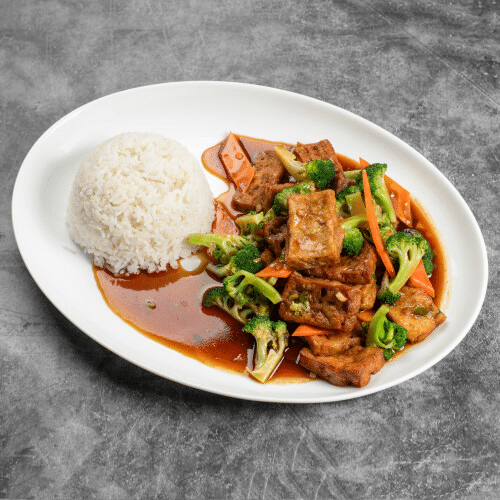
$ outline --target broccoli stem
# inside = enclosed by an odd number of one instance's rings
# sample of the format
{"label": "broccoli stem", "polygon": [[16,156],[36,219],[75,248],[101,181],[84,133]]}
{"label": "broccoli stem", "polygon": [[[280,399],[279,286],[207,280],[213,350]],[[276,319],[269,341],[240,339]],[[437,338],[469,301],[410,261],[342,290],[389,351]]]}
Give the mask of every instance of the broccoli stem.
{"label": "broccoli stem", "polygon": [[389,307],[385,304],[380,306],[378,310],[375,313],[369,324],[367,337],[366,338],[366,345],[375,347],[386,348],[387,344],[379,340],[385,337],[384,327],[384,323],[386,320],[386,316],[389,311]]}
{"label": "broccoli stem", "polygon": [[283,146],[276,146],[274,150],[288,172],[293,178],[300,182],[308,178],[306,171],[303,164],[295,159],[295,155]]}
{"label": "broccoli stem", "polygon": [[400,266],[395,278],[391,281],[387,287],[388,291],[393,294],[397,293],[404,286],[419,264],[421,258],[421,254],[416,247],[410,247],[407,254],[405,251],[400,257]]}
{"label": "broccoli stem", "polygon": [[277,366],[281,360],[283,356],[284,352],[284,347],[281,347],[278,352],[273,349],[270,350],[264,362],[258,368],[256,365],[255,369],[249,372],[252,376],[262,383],[266,382]]}
{"label": "broccoli stem", "polygon": [[246,288],[251,285],[255,290],[263,295],[274,304],[278,304],[282,299],[278,291],[269,283],[264,279],[260,278],[249,272],[241,270],[235,274],[225,278],[223,284],[228,293],[237,301],[242,301],[246,294]]}
{"label": "broccoli stem", "polygon": [[384,181],[382,180],[379,185],[379,191],[375,195],[376,199],[380,205],[384,213],[388,215],[390,220],[392,224],[397,224],[397,217],[388,191]]}
{"label": "broccoli stem", "polygon": [[370,184],[370,189],[374,198],[382,209],[389,217],[392,224],[397,224],[397,218],[384,178],[387,168],[387,164],[372,164],[365,168]]}
{"label": "broccoli stem", "polygon": [[248,236],[225,234],[203,233],[193,233],[187,236],[188,242],[195,245],[205,246],[212,249],[213,253],[212,256],[218,263],[224,265],[228,263],[232,256],[249,244],[257,245],[256,244],[255,240]]}
{"label": "broccoli stem", "polygon": [[399,351],[403,348],[407,341],[407,329],[387,319],[387,315],[390,310],[387,305],[382,305],[376,312],[369,324],[366,339],[366,347],[377,347],[382,349],[385,360],[391,359],[395,351]]}
{"label": "broccoli stem", "polygon": [[367,223],[367,219],[366,215],[356,215],[344,219],[340,221],[340,223],[341,227],[345,230],[355,228],[366,223]]}
{"label": "broccoli stem", "polygon": [[228,239],[228,235],[208,233],[192,233],[187,238],[190,243],[195,245],[206,246],[213,249],[218,245],[221,246],[226,246]]}
{"label": "broccoli stem", "polygon": [[289,336],[286,323],[280,320],[275,322],[271,321],[268,317],[254,317],[244,326],[243,330],[251,334],[255,339],[255,367],[249,373],[260,382],[265,383],[274,371],[283,357],[288,341]]}
{"label": "broccoli stem", "polygon": [[344,174],[347,179],[355,181],[358,181],[359,178],[361,173],[361,170],[344,170]]}

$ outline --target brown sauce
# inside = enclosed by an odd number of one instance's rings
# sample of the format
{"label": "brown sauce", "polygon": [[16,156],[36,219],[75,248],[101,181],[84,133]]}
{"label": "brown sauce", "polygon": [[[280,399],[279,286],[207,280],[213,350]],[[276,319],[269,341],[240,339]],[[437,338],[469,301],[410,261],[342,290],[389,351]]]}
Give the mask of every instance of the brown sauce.
{"label": "brown sauce", "polygon": [[[243,374],[252,364],[254,339],[244,332],[240,323],[215,307],[206,308],[201,305],[206,290],[221,283],[204,271],[209,259],[203,251],[199,255],[201,263],[195,271],[186,271],[182,267],[152,274],[144,272],[129,276],[116,276],[101,268],[94,268],[95,279],[108,306],[127,323],[151,339],[205,364],[229,371]],[[435,270],[431,279],[436,291],[436,304],[440,306],[446,286],[444,254],[438,235],[423,209],[416,203],[412,203],[413,214],[417,224],[416,228],[427,238],[435,252]],[[298,365],[299,350],[303,345],[302,340],[291,337],[289,347],[271,382],[303,382],[312,380],[307,371]],[[227,182],[229,190],[216,200],[216,209],[226,211],[229,221],[239,214],[230,206],[234,190],[227,181],[223,167],[218,157],[220,143],[204,151],[202,158],[203,165],[210,172]],[[242,143],[252,162],[262,152],[268,150],[281,143],[239,136]],[[346,170],[359,169],[359,163],[342,155],[337,155]],[[231,223],[226,221],[226,230]]]}
{"label": "brown sauce", "polygon": [[412,205],[413,227],[419,231],[428,241],[434,253],[434,268],[430,279],[436,294],[434,301],[437,306],[442,308],[445,304],[446,298],[445,294],[448,287],[448,279],[445,262],[445,251],[437,230],[431,222],[430,218],[418,201],[412,198]]}
{"label": "brown sauce", "polygon": [[[109,307],[126,322],[148,337],[168,347],[208,365],[233,372],[244,373],[249,363],[253,358],[253,344],[252,337],[242,331],[240,323],[216,307],[206,308],[202,306],[203,295],[207,289],[221,284],[204,271],[209,258],[203,252],[198,254],[202,263],[195,271],[187,271],[180,267],[162,272],[149,274],[145,272],[128,276],[116,276],[106,270],[94,266],[94,274],[99,287]],[[310,380],[307,372],[296,363],[301,344],[294,338],[273,378],[275,382],[296,382]]]}

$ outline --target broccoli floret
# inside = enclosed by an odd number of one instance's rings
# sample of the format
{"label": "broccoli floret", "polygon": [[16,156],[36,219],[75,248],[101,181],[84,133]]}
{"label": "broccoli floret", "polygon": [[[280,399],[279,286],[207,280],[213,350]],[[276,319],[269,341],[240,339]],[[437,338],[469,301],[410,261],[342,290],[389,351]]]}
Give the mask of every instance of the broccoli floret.
{"label": "broccoli floret", "polygon": [[384,304],[378,309],[369,323],[367,328],[366,347],[378,347],[383,349],[384,358],[388,360],[392,358],[394,352],[399,351],[403,348],[407,341],[407,329],[387,319],[387,314],[390,308]]}
{"label": "broccoli floret", "polygon": [[262,236],[258,235],[258,231],[263,229],[263,223],[272,220],[275,216],[275,212],[271,209],[266,212],[257,212],[253,211],[246,214],[240,216],[235,219],[235,222],[238,226],[242,235],[248,236],[254,239],[258,242],[262,240]]}
{"label": "broccoli floret", "polygon": [[414,229],[406,229],[403,231],[408,233],[413,235],[413,236],[422,238],[425,242],[425,252],[422,258],[423,264],[427,275],[431,275],[433,271],[434,267],[433,258],[434,258],[434,254],[428,241],[424,238],[420,232]]}
{"label": "broccoli floret", "polygon": [[332,182],[334,178],[335,174],[335,167],[331,159],[326,160],[322,160],[316,159],[317,160],[312,160],[304,165],[304,169],[308,177],[313,181],[318,190],[326,189]]}
{"label": "broccoli floret", "polygon": [[345,214],[350,214],[350,210],[348,201],[348,197],[357,193],[363,193],[362,185],[356,184],[347,187],[342,190],[336,194],[337,208],[337,213],[340,214],[344,213]]}
{"label": "broccoli floret", "polygon": [[223,265],[228,264],[230,260],[237,252],[241,250],[247,245],[254,245],[256,244],[255,240],[248,236],[236,235],[230,235],[207,233],[192,233],[187,238],[190,244],[205,246],[212,249],[212,256],[217,263]]}
{"label": "broccoli floret", "polygon": [[262,228],[262,224],[264,220],[264,212],[256,212],[254,211],[240,216],[235,219],[235,222],[238,226],[242,235],[249,235],[254,236],[256,232]]}
{"label": "broccoli floret", "polygon": [[[370,164],[365,168],[370,186],[370,190],[375,201],[389,218],[390,224],[397,225],[397,219],[391,199],[384,180],[385,173],[387,169],[387,164]],[[356,184],[348,187],[344,189],[337,194],[337,203],[340,203],[340,208],[345,210],[346,201],[345,199],[346,195],[354,194],[359,191],[364,193],[361,171],[357,171],[356,175],[350,173],[349,178],[355,180]]]}
{"label": "broccoli floret", "polygon": [[252,376],[262,383],[266,382],[272,374],[282,359],[286,348],[288,344],[289,335],[285,321],[271,321],[269,317],[254,317],[245,324],[243,330],[253,336],[256,342],[255,349],[255,362],[254,369],[249,372]]}
{"label": "broccoli floret", "polygon": [[299,316],[301,314],[310,310],[310,304],[308,292],[304,290],[300,294],[296,293],[289,296],[290,304],[289,309],[295,316]]}
{"label": "broccoli floret", "polygon": [[288,197],[293,194],[306,194],[315,191],[315,186],[313,181],[309,180],[295,184],[294,186],[287,187],[283,189],[275,196],[274,201],[272,208],[273,212],[277,215],[280,215],[288,212]]}
{"label": "broccoli floret", "polygon": [[204,307],[209,307],[216,306],[225,311],[241,323],[245,324],[252,316],[268,316],[271,310],[270,303],[265,298],[261,301],[254,300],[246,302],[245,304],[239,304],[229,295],[224,287],[215,287],[208,290],[205,295],[203,302]]}
{"label": "broccoli floret", "polygon": [[253,245],[247,245],[235,255],[232,257],[228,265],[229,267],[230,275],[240,270],[244,270],[254,274],[262,270],[265,266],[261,259],[260,251]]}
{"label": "broccoli floret", "polygon": [[386,249],[390,257],[396,260],[399,266],[396,275],[392,281],[388,283],[383,280],[381,288],[377,296],[383,302],[393,305],[395,305],[400,296],[399,290],[407,281],[418,265],[425,252],[426,247],[424,238],[420,237],[402,231],[394,234],[389,237],[386,242]]}
{"label": "broccoli floret", "polygon": [[363,235],[361,231],[357,228],[352,228],[344,231],[344,236],[342,248],[342,254],[349,256],[353,256],[358,255],[362,247],[365,240]]}
{"label": "broccoli floret", "polygon": [[246,245],[243,249],[239,251],[230,259],[229,263],[224,266],[218,266],[212,263],[207,264],[207,270],[219,277],[224,277],[228,275],[233,274],[241,270],[244,270],[254,274],[262,270],[265,266],[261,259],[260,251],[253,245]]}
{"label": "broccoli floret", "polygon": [[381,213],[377,214],[377,220],[379,227],[381,236],[384,243],[386,243],[387,239],[396,232],[395,227],[390,220],[389,216],[385,213],[381,212]]}
{"label": "broccoli floret", "polygon": [[326,189],[332,182],[335,175],[335,166],[331,160],[311,160],[310,162],[304,163],[297,161],[294,154],[283,146],[276,146],[274,149],[283,164],[290,175],[298,182],[309,180],[313,181],[317,189]]}
{"label": "broccoli floret", "polygon": [[236,273],[225,278],[224,277],[223,283],[224,287],[230,296],[239,304],[245,305],[248,302],[255,301],[257,296],[262,295],[274,304],[281,302],[281,296],[277,290],[269,283],[264,279],[260,278],[249,272],[241,270]]}
{"label": "broccoli floret", "polygon": [[351,256],[358,255],[364,243],[364,237],[362,233],[357,227],[367,223],[367,217],[363,215],[357,215],[355,216],[349,217],[340,221],[340,224],[344,231],[344,235],[342,251],[345,255]]}

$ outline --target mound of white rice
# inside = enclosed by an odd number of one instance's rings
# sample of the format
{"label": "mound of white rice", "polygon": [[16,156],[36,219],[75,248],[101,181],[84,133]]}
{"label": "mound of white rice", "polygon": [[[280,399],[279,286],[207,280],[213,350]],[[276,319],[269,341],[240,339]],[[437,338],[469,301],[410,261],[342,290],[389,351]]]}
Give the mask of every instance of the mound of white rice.
{"label": "mound of white rice", "polygon": [[209,232],[214,215],[213,196],[201,166],[186,148],[177,142],[157,134],[141,133],[125,133],[112,138],[93,151],[82,163],[75,178],[67,212],[67,220],[71,237],[86,252],[92,255],[97,266],[107,268],[114,273],[136,273],[142,269],[152,272],[164,270],[169,266],[177,267],[177,259],[190,256],[197,248],[186,241],[186,235],[195,232]]}

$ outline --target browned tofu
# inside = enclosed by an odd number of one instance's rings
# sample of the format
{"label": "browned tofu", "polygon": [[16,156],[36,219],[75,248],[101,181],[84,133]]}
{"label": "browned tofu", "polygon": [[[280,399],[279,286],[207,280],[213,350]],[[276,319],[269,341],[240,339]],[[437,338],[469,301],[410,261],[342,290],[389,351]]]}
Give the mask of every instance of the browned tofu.
{"label": "browned tofu", "polygon": [[287,180],[288,176],[287,172],[279,158],[274,151],[270,150],[263,153],[258,157],[253,165],[254,171],[254,176],[246,192],[236,191],[233,198],[232,205],[238,210],[244,212],[253,211],[266,211],[270,209],[273,203],[275,194],[279,191],[276,186],[280,184],[283,180]]}
{"label": "browned tofu", "polygon": [[285,247],[287,235],[287,217],[281,216],[277,216],[270,220],[263,223],[263,230],[264,238],[272,251],[277,258],[280,257]]}
{"label": "browned tofu", "polygon": [[322,328],[350,332],[357,326],[357,315],[360,309],[362,293],[357,286],[348,285],[335,281],[304,277],[297,273],[293,273],[288,280],[282,294],[282,301],[280,305],[279,314],[283,320],[298,323],[310,324]]}
{"label": "browned tofu", "polygon": [[331,266],[339,260],[343,241],[343,232],[336,214],[336,201],[334,193],[331,189],[312,193],[291,195],[288,199],[288,206],[289,214],[287,226],[288,234],[286,249],[286,265],[292,269],[301,270],[324,266]]}
{"label": "browned tofu", "polygon": [[299,364],[305,368],[318,375],[333,385],[342,387],[352,385],[358,387],[366,386],[370,380],[372,374],[376,373],[383,367],[385,362],[382,349],[370,347],[355,346],[347,350],[328,356],[315,356],[309,348],[303,348],[300,352]]}
{"label": "browned tofu", "polygon": [[371,283],[364,284],[360,285],[355,285],[361,292],[361,299],[360,310],[368,310],[373,308],[375,304],[377,296],[377,284],[374,278]]}
{"label": "browned tofu", "polygon": [[332,333],[328,335],[315,335],[304,337],[304,339],[308,344],[311,351],[315,356],[329,356],[362,344],[363,340],[360,336],[349,334],[342,331],[332,330]]}
{"label": "browned tofu", "polygon": [[415,343],[424,339],[438,326],[446,320],[446,315],[438,309],[431,297],[420,289],[408,286],[404,286],[400,291],[401,295],[395,306],[389,306],[388,319],[407,329],[408,333],[408,342]]}
{"label": "browned tofu", "polygon": [[327,160],[330,159],[334,164],[336,173],[334,181],[334,187],[337,192],[355,183],[347,179],[346,180],[342,165],[338,159],[334,149],[329,140],[323,140],[316,143],[306,144],[297,144],[293,151],[297,160],[304,163],[308,162],[315,159]]}
{"label": "browned tofu", "polygon": [[309,269],[309,275],[317,277],[335,280],[351,284],[364,284],[373,282],[377,264],[377,255],[374,246],[365,241],[359,254],[355,256],[341,256],[338,262],[329,267],[319,267]]}
{"label": "browned tofu", "polygon": [[298,143],[293,150],[296,158],[299,162],[306,163],[315,159],[319,159],[324,160],[331,159],[332,161],[337,160],[335,151],[329,140],[325,139],[315,143],[306,144]]}

